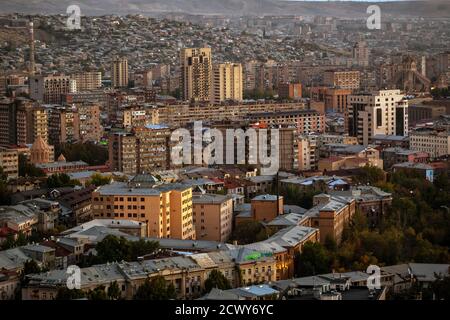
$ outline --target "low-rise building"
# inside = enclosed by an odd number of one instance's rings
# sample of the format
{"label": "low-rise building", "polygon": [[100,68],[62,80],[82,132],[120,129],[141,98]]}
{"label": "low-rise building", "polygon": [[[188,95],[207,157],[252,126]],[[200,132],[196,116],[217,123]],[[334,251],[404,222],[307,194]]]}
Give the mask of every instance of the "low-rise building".
{"label": "low-rise building", "polygon": [[414,131],[410,133],[410,149],[416,151],[425,152],[429,154],[431,158],[435,159],[443,156],[450,155],[450,133],[446,131]]}
{"label": "low-rise building", "polygon": [[392,203],[392,194],[385,192],[380,189],[376,187],[370,186],[357,186],[347,191],[330,191],[331,194],[340,196],[351,197],[356,200],[356,209],[367,217],[368,223],[373,226],[375,226],[379,224],[384,214],[386,214],[388,208]]}
{"label": "low-rise building", "polygon": [[429,158],[429,154],[425,152],[416,151],[407,149],[399,148],[387,148],[382,151],[382,157],[385,170],[391,168],[394,164],[406,162],[422,163],[426,163]]}
{"label": "low-rise building", "polygon": [[338,243],[340,243],[345,226],[350,222],[356,210],[356,203],[355,199],[351,197],[335,196],[327,194],[314,195],[313,202],[314,207],[307,211],[305,215],[309,216],[311,220],[311,227],[320,229],[320,241],[323,245],[328,237]]}

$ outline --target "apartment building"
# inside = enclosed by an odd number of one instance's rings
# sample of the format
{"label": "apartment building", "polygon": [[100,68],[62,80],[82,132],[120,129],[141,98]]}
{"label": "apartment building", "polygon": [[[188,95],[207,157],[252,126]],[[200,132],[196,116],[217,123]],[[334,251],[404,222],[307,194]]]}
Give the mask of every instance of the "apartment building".
{"label": "apartment building", "polygon": [[97,104],[83,104],[77,106],[77,110],[79,129],[79,138],[81,142],[85,142],[90,141],[95,142],[99,142],[103,136],[103,128],[100,123],[100,106]]}
{"label": "apartment building", "polygon": [[128,86],[129,78],[128,61],[126,57],[121,57],[117,56],[113,58],[111,66],[111,79],[112,87],[117,88],[129,87]]}
{"label": "apartment building", "polygon": [[241,64],[233,63],[223,63],[219,64],[213,65],[212,74],[211,98],[211,102],[216,104],[226,100],[243,101],[243,73]]}
{"label": "apartment building", "polygon": [[192,190],[190,186],[179,184],[167,184],[155,186],[150,186],[135,180],[129,183],[114,182],[114,183],[97,188],[92,194],[92,212],[95,219],[117,219],[134,220],[147,223],[148,233],[151,237],[183,239],[195,239],[195,229],[193,221],[192,206]]}
{"label": "apartment building", "polygon": [[353,46],[352,51],[353,64],[356,65],[363,67],[368,67],[369,65],[369,58],[370,54],[369,53],[369,49],[367,45],[367,42],[363,41],[359,41]]}
{"label": "apartment building", "polygon": [[319,135],[315,138],[320,146],[327,144],[342,144],[353,145],[357,145],[358,143],[357,137],[355,137],[347,135],[342,135],[322,134],[324,135]]}
{"label": "apartment building", "polygon": [[447,131],[441,131],[427,130],[425,131],[414,131],[410,133],[410,149],[416,151],[425,152],[429,154],[431,158],[435,159],[442,156],[449,155],[450,153],[450,133]]}
{"label": "apartment building", "polygon": [[183,48],[180,53],[180,64],[181,72],[180,83],[181,95],[183,100],[210,101],[212,76],[212,61],[211,48]]}
{"label": "apartment building", "polygon": [[188,123],[194,121],[199,121],[203,120],[214,121],[232,120],[234,121],[241,120],[249,114],[257,113],[290,111],[305,110],[308,106],[304,103],[295,102],[283,103],[277,103],[270,102],[266,103],[247,103],[227,105],[216,105],[212,104],[204,105],[195,105],[179,104],[159,106],[158,108],[159,114],[159,121],[162,123],[179,126],[184,126]]}
{"label": "apartment building", "polygon": [[328,88],[326,88],[324,95],[325,110],[345,114],[349,111],[347,109],[348,103],[348,96],[353,93],[351,89]]}
{"label": "apartment building", "polygon": [[137,152],[137,143],[135,135],[131,133],[119,132],[115,132],[110,134],[108,138],[109,140],[108,147],[109,145],[109,164],[112,171],[122,172],[125,174],[133,175],[137,173],[137,160],[136,156]]}
{"label": "apartment building", "polygon": [[2,169],[4,174],[8,180],[11,179],[17,179],[19,175],[18,172],[18,152],[17,150],[1,147],[0,148],[0,166]]}
{"label": "apartment building", "polygon": [[149,173],[156,170],[167,170],[170,166],[170,128],[164,125],[148,125],[134,128],[132,132],[114,132],[109,135],[109,163],[112,170],[122,172],[126,174]]}
{"label": "apartment building", "polygon": [[350,89],[355,90],[360,88],[360,71],[346,71],[328,70],[324,72],[324,79],[323,81],[325,86],[329,87],[333,87],[341,89]]}
{"label": "apartment building", "polygon": [[82,72],[71,75],[71,79],[75,81],[76,88],[76,92],[78,92],[94,90],[98,89],[102,87],[102,76],[101,72],[97,72],[91,71],[93,72]]}
{"label": "apartment building", "polygon": [[48,117],[47,112],[45,108],[40,106],[36,106],[30,103],[21,103],[17,109],[16,118],[16,130],[17,144],[32,144],[40,136],[44,141],[48,142]]}
{"label": "apartment building", "polygon": [[71,80],[70,76],[60,75],[34,75],[36,76],[31,76],[29,80],[30,98],[34,100],[48,104],[61,104],[63,100],[63,95],[70,93],[76,92],[76,88],[75,81]]}
{"label": "apartment building", "polygon": [[17,108],[17,101],[5,97],[0,100],[0,145],[5,146],[17,144],[16,120]]}
{"label": "apartment building", "polygon": [[278,92],[279,98],[286,99],[298,99],[302,98],[302,85],[299,83],[283,83],[278,86]]}
{"label": "apartment building", "polygon": [[78,112],[76,108],[68,107],[56,107],[52,108],[48,108],[48,127],[49,143],[52,145],[59,145],[62,143],[73,143],[79,141],[80,137],[80,124]]}
{"label": "apartment building", "polygon": [[317,133],[321,133],[325,131],[325,119],[324,115],[314,110],[298,110],[296,111],[268,112],[248,114],[247,117],[251,122],[257,122],[272,125],[289,124],[296,125],[298,133],[302,134]]}
{"label": "apartment building", "polygon": [[133,130],[136,138],[137,146],[136,148],[137,172],[141,173],[146,172],[148,173],[155,170],[161,170],[168,169],[170,165],[170,154],[169,141],[171,132],[169,127],[164,125],[147,125],[143,127],[137,127]]}
{"label": "apartment building", "polygon": [[372,143],[375,135],[383,135],[408,136],[408,103],[403,97],[399,90],[384,90],[370,94],[349,95],[348,100],[348,125],[350,135],[357,137],[360,144],[367,145]]}
{"label": "apartment building", "polygon": [[6,146],[9,145],[32,144],[38,136],[40,136],[47,141],[48,137],[48,129],[47,114],[45,108],[34,105],[32,101],[24,98],[18,98],[14,100],[6,99],[0,101],[0,145]]}
{"label": "apartment building", "polygon": [[124,128],[128,128],[139,127],[149,125],[155,125],[159,123],[159,110],[156,106],[152,105],[147,105],[145,104],[141,106],[132,106],[126,107],[119,111],[122,115],[122,123]]}
{"label": "apartment building", "polygon": [[317,142],[316,140],[317,136],[309,135],[300,135],[298,139],[298,171],[306,171],[313,170],[317,169],[318,154],[317,153]]}
{"label": "apartment building", "polygon": [[199,240],[207,240],[223,242],[227,241],[232,231],[233,219],[233,202],[231,197],[217,194],[194,194],[192,198],[193,208],[193,220],[196,232],[196,238]]}

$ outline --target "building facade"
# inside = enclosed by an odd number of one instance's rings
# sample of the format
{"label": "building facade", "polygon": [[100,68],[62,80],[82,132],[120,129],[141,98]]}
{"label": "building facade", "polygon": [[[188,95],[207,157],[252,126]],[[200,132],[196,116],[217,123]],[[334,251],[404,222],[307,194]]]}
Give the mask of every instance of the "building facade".
{"label": "building facade", "polygon": [[180,53],[180,62],[181,72],[180,83],[181,95],[183,100],[208,101],[210,100],[212,81],[212,61],[211,48],[183,48]]}
{"label": "building facade", "polygon": [[383,135],[408,136],[408,103],[403,97],[399,90],[383,90],[376,93],[368,94],[350,95],[348,99],[348,125],[350,135],[357,137],[360,144],[367,145],[372,143],[374,135]]}

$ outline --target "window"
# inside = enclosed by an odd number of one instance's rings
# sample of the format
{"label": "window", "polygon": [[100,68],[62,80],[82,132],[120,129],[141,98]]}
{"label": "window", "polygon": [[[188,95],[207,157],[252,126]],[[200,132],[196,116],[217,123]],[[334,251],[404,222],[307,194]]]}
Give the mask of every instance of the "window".
{"label": "window", "polygon": [[378,127],[382,126],[382,110],[380,109],[376,109],[376,119],[377,127]]}

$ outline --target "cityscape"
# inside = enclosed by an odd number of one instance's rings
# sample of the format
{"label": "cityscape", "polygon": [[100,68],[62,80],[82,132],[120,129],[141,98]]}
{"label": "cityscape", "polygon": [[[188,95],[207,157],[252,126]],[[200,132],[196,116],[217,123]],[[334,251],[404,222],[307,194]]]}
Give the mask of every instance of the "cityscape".
{"label": "cityscape", "polygon": [[[296,300],[296,306],[314,300],[450,300],[450,3],[445,1],[300,1],[252,0],[214,1],[199,0],[71,1],[13,0],[0,4],[0,300],[183,300],[174,315],[212,315],[207,303],[229,299],[222,311],[254,315],[273,315],[272,304],[255,304],[256,309],[234,309],[239,301],[255,303]],[[188,302],[194,300],[205,308],[190,309]]]}

